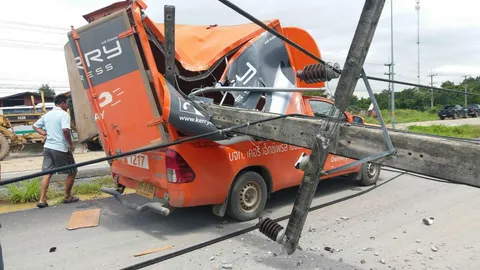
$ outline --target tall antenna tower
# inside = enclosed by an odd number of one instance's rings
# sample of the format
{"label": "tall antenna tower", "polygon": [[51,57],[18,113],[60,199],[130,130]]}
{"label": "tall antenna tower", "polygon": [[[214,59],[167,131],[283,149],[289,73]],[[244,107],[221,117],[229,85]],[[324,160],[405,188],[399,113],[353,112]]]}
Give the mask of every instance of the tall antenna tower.
{"label": "tall antenna tower", "polygon": [[420,0],[416,0],[416,4],[415,8],[417,12],[417,76],[418,84],[420,84],[420,43],[419,24],[419,18],[420,4]]}

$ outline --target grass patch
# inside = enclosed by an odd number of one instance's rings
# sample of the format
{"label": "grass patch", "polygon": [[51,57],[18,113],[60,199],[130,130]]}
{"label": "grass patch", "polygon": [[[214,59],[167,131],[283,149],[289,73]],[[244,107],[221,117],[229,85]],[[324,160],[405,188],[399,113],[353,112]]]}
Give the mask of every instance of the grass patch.
{"label": "grass patch", "polygon": [[[401,109],[399,110],[395,110],[395,123],[403,123],[418,122],[435,120],[439,120],[437,113],[430,111],[421,111],[415,110]],[[382,115],[386,124],[391,124],[391,117],[388,110],[381,110]],[[379,124],[379,122],[377,118],[370,117],[365,118],[366,123]]]}
{"label": "grass patch", "polygon": [[11,184],[7,186],[6,202],[14,203],[21,203],[34,202],[39,200],[40,196],[40,179],[32,179],[30,180],[15,184]]}
{"label": "grass patch", "polygon": [[99,178],[92,181],[88,183],[82,183],[74,186],[72,190],[73,195],[74,194],[87,195],[94,194],[100,194],[102,193],[100,189],[102,187],[114,187],[114,185],[111,177],[102,177],[104,178]]}
{"label": "grass patch", "polygon": [[[8,185],[6,189],[6,193],[0,198],[0,202],[13,203],[13,204],[33,202],[37,202],[40,197],[40,178],[32,179],[13,184]],[[83,183],[75,183],[72,192],[73,194],[84,195],[94,195],[102,193],[100,189],[103,186],[110,187],[114,187],[114,185],[111,177],[104,177],[100,178],[97,178],[89,182]],[[62,181],[61,189],[55,189],[52,182],[47,193],[47,199],[50,200],[60,198],[64,196],[64,182]]]}
{"label": "grass patch", "polygon": [[437,125],[423,126],[413,125],[408,127],[408,131],[431,134],[435,135],[453,137],[470,139],[475,138],[480,138],[480,126],[476,125],[465,125],[453,126]]}

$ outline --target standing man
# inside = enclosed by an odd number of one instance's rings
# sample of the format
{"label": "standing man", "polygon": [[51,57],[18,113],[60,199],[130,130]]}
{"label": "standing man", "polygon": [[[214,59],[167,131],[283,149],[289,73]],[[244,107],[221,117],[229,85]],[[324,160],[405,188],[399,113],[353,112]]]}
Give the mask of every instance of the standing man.
{"label": "standing man", "polygon": [[[76,164],[73,155],[74,147],[71,136],[70,117],[66,110],[68,110],[67,95],[61,94],[56,96],[54,100],[55,106],[53,109],[44,115],[33,125],[33,129],[46,138],[44,145],[42,171],[53,169],[69,165]],[[63,203],[70,203],[79,201],[79,198],[71,196],[71,192],[77,172],[76,168],[59,172],[59,174],[67,174],[65,196]],[[38,208],[48,207],[46,196],[49,184],[52,174],[48,174],[43,176],[41,184],[41,194],[39,203],[37,205]]]}

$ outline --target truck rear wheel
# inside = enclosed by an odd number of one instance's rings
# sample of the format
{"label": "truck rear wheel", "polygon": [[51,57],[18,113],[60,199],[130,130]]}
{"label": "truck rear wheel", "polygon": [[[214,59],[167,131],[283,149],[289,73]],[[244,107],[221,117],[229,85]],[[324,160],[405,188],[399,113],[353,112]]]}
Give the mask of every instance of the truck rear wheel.
{"label": "truck rear wheel", "polygon": [[10,151],[10,147],[9,143],[7,139],[4,135],[0,133],[0,160],[2,160],[6,158],[9,155]]}
{"label": "truck rear wheel", "polygon": [[380,174],[381,168],[379,164],[368,162],[362,164],[361,169],[359,172],[353,175],[353,179],[354,179],[360,182],[358,183],[363,186],[370,186],[375,184],[378,180]]}
{"label": "truck rear wheel", "polygon": [[252,171],[247,171],[240,174],[234,182],[229,199],[227,210],[227,214],[234,219],[242,222],[258,218],[263,211],[267,200],[267,187],[265,181],[261,175]]}

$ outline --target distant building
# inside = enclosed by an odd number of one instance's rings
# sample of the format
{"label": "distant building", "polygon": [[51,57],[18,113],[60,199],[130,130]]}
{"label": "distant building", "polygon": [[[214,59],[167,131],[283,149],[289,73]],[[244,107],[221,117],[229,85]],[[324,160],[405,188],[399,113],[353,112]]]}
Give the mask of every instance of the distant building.
{"label": "distant building", "polygon": [[[35,97],[34,98],[35,103],[38,104],[42,102],[40,93],[35,92],[22,92],[24,93],[19,93],[12,95],[1,97],[0,98],[0,107],[6,107],[23,105],[26,106],[31,106],[31,96]],[[47,96],[43,96],[46,103],[48,102],[52,102],[54,101],[54,97]]]}

